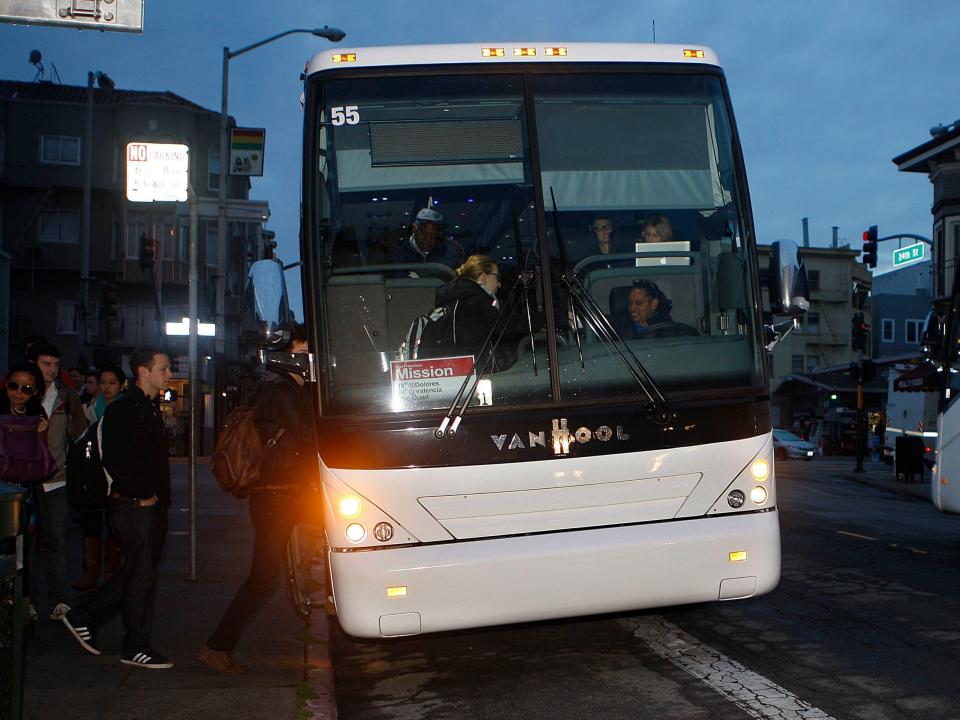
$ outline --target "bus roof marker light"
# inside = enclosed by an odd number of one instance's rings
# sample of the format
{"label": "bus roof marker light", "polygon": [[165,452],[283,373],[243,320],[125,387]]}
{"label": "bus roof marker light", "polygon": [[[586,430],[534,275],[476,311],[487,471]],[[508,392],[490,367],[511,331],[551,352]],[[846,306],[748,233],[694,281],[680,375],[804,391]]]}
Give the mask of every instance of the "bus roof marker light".
{"label": "bus roof marker light", "polygon": [[403,597],[407,596],[407,586],[396,586],[392,587],[386,587],[386,597],[389,598],[399,597]]}
{"label": "bus roof marker light", "polygon": [[567,48],[563,46],[558,46],[556,47],[545,47],[544,52],[545,56],[551,57],[562,56],[567,56]]}
{"label": "bus roof marker light", "polygon": [[525,57],[536,56],[536,48],[532,47],[522,47],[520,48],[513,48],[513,52],[514,56],[521,57]]}
{"label": "bus roof marker light", "polygon": [[339,63],[356,62],[357,58],[355,53],[337,53],[332,56],[333,63]]}
{"label": "bus roof marker light", "polygon": [[739,550],[741,551],[733,551],[728,553],[728,558],[730,562],[745,562],[748,557],[747,551]]}
{"label": "bus roof marker light", "polygon": [[493,48],[489,47],[487,48],[481,48],[481,56],[485,58],[496,57],[504,57],[505,53],[504,48]]}
{"label": "bus roof marker light", "polygon": [[683,58],[697,58],[702,59],[706,56],[702,49],[683,49]]}

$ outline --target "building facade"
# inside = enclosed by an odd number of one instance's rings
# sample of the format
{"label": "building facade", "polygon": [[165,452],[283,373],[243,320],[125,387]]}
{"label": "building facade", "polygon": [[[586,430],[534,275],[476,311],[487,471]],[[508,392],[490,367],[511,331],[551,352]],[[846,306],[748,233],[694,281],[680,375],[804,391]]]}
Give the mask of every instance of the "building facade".
{"label": "building facade", "polygon": [[933,186],[932,221],[933,260],[932,273],[933,303],[941,306],[949,301],[960,262],[960,119],[947,126],[939,126],[930,130],[932,138],[894,158],[893,162],[901,172],[925,173]]}
{"label": "building facade", "polygon": [[[805,418],[820,415],[829,404],[829,397],[836,390],[844,391],[846,383],[838,389],[836,373],[831,374],[828,383],[816,378],[830,369],[845,368],[860,357],[852,349],[852,318],[856,311],[855,302],[864,306],[862,310],[869,318],[869,294],[871,287],[870,270],[856,260],[860,251],[845,247],[802,247],[800,251],[806,270],[810,293],[810,308],[794,330],[767,354],[774,424],[783,427],[794,425],[801,416]],[[758,246],[760,268],[768,268],[770,246]],[[766,273],[761,271],[765,316],[770,312]]]}
{"label": "building facade", "polygon": [[928,261],[883,274],[874,277],[871,297],[873,356],[878,359],[895,358],[906,360],[913,356],[919,358],[924,325],[931,308],[932,294],[932,264]]}
{"label": "building facade", "polygon": [[[216,266],[219,159],[219,114],[171,93],[119,90],[108,79],[97,88],[0,80],[0,248],[10,256],[9,357],[20,359],[25,336],[39,334],[60,347],[64,366],[120,363],[136,345],[150,343],[166,347],[174,359],[186,357],[186,339],[165,336],[165,324],[188,316],[188,276],[189,208],[187,203],[134,203],[126,200],[126,146],[131,142],[187,144],[190,156],[190,183],[199,200],[198,230],[200,321],[213,322],[220,282],[226,297],[225,352],[215,357],[213,339],[201,338],[201,356],[210,356],[203,371],[207,427],[213,426],[215,389],[229,382],[230,368],[244,365],[244,351],[239,345],[239,313],[248,263],[265,255],[263,225],[269,214],[267,203],[250,201],[248,178],[230,178],[228,211],[229,229],[227,267]],[[180,426],[186,413],[182,393],[168,413]],[[173,389],[183,385],[188,370],[183,362]],[[87,283],[80,282],[84,260],[90,269]],[[152,269],[145,260],[149,250],[155,255]]]}

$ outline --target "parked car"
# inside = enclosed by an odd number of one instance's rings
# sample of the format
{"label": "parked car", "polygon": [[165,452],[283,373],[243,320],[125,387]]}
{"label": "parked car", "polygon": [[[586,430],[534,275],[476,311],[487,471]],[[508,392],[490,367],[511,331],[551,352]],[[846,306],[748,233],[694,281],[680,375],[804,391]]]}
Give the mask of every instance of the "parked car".
{"label": "parked car", "polygon": [[797,459],[811,460],[817,453],[817,449],[815,445],[801,438],[792,432],[784,429],[773,429],[774,455],[777,460]]}

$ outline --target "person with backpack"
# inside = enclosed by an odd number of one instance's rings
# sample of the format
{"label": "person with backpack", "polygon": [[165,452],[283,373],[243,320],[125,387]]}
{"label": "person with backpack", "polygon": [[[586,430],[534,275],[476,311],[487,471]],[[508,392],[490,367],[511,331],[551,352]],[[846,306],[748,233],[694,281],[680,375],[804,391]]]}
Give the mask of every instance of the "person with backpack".
{"label": "person with backpack", "polygon": [[[27,358],[38,367],[45,383],[41,391],[41,400],[49,425],[46,433],[47,445],[56,465],[56,471],[38,486],[36,494],[38,521],[38,552],[35,556],[43,561],[50,620],[59,621],[69,608],[67,590],[67,530],[69,522],[69,511],[66,486],[66,457],[70,444],[82,435],[88,424],[80,401],[74,389],[61,381],[60,350],[52,344],[40,342],[31,346]],[[38,573],[34,573],[31,595],[39,598]]]}
{"label": "person with backpack", "polygon": [[[117,569],[120,559],[120,547],[116,536],[107,528],[105,543],[104,536],[105,514],[103,508],[93,510],[80,510],[80,517],[83,530],[83,577],[70,584],[74,589],[87,592],[96,589],[100,583],[101,569],[105,564],[105,580],[109,580]],[[126,380],[125,374],[121,368],[109,364],[100,368],[96,373],[98,391],[84,406],[84,411],[90,423],[94,423],[104,416],[106,408],[121,396]]]}
{"label": "person with backpack", "polygon": [[[268,368],[253,399],[254,418],[260,442],[266,446],[261,462],[259,482],[249,489],[249,512],[255,533],[250,574],[239,588],[214,631],[197,655],[199,661],[223,675],[243,674],[247,668],[233,660],[234,649],[244,629],[260,610],[264,601],[278,586],[284,551],[294,526],[301,522],[318,522],[314,516],[306,517],[305,512],[317,505],[316,493],[319,485],[319,469],[315,437],[312,393],[297,362],[268,361]],[[304,325],[293,326],[290,342],[280,357],[293,361],[296,355],[309,352]]]}
{"label": "person with backpack", "polygon": [[[456,271],[457,279],[438,288],[435,296],[436,308],[446,308],[442,320],[432,327],[426,326],[420,348],[420,357],[448,355],[453,351],[459,354],[476,356],[491,330],[500,318],[501,312],[497,292],[501,285],[500,270],[496,262],[489,256],[476,254],[469,257]],[[496,353],[494,370],[504,370],[516,361],[516,340],[527,332],[526,317],[521,307],[509,322]]]}
{"label": "person with backpack", "polygon": [[78,601],[63,617],[64,625],[83,648],[93,655],[101,655],[97,640],[97,629],[117,611],[121,610],[123,629],[121,664],[149,669],[170,669],[174,665],[153,648],[151,641],[157,573],[167,532],[167,513],[171,496],[169,465],[169,442],[159,405],[160,395],[172,375],[168,354],[155,346],[141,346],[133,351],[128,361],[135,384],[107,408],[101,421],[103,467],[111,481],[106,499],[109,525],[119,538],[121,551],[121,570],[96,591]]}

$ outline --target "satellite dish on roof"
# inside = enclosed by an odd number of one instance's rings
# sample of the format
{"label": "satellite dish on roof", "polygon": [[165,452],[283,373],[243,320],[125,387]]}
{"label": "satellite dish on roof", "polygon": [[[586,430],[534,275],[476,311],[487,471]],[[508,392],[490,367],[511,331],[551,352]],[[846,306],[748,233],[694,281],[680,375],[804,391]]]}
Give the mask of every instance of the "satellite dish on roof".
{"label": "satellite dish on roof", "polygon": [[36,65],[40,65],[42,61],[42,55],[40,51],[36,49],[30,51],[29,60],[30,64]]}

